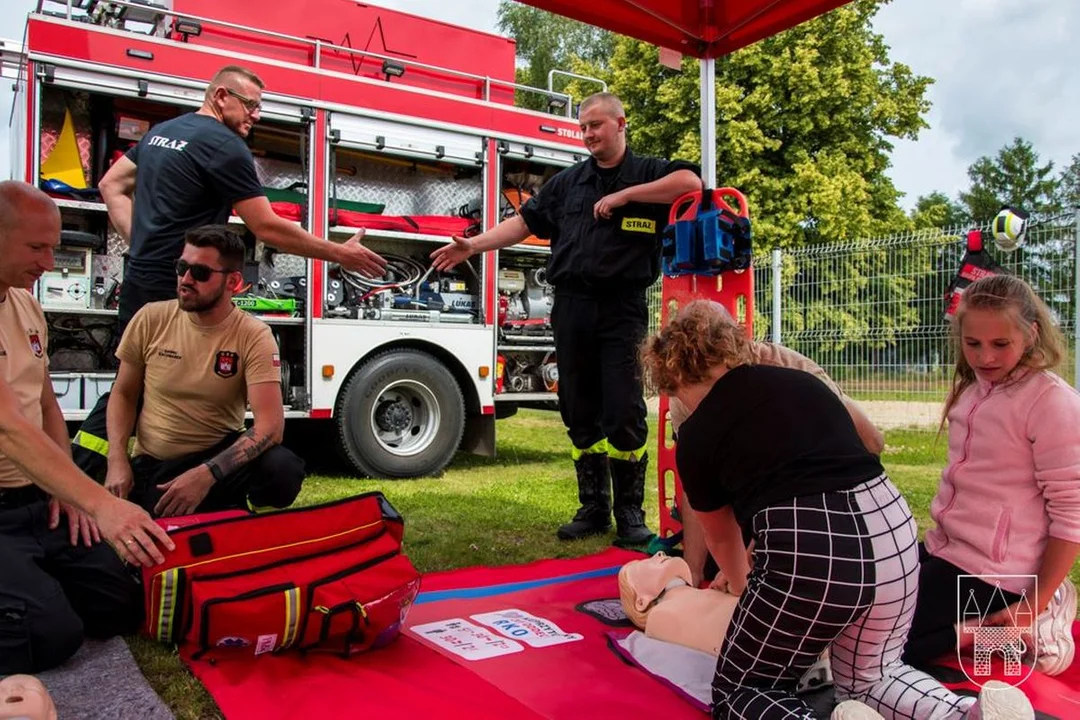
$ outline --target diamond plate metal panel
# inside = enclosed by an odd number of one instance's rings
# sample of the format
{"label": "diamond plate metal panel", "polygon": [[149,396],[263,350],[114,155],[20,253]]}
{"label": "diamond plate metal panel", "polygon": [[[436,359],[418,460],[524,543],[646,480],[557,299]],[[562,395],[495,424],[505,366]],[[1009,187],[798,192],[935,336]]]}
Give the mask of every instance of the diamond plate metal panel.
{"label": "diamond plate metal panel", "polygon": [[127,245],[117,231],[110,225],[106,236],[107,242],[107,246],[106,253],[111,256],[122,256],[127,250]]}
{"label": "diamond plate metal panel", "polygon": [[267,267],[263,260],[266,247],[261,241],[256,243],[256,257],[261,262],[260,277],[267,279],[273,277],[296,276],[306,276],[306,268],[307,258],[302,256],[280,253],[274,254],[271,266]]}
{"label": "diamond plate metal panel", "polygon": [[269,188],[285,189],[296,183],[307,183],[307,176],[300,164],[262,157],[255,157],[255,166],[258,177],[262,185]]}
{"label": "diamond plate metal panel", "polygon": [[447,170],[403,159],[388,158],[385,162],[342,153],[338,157],[337,197],[344,200],[385,204],[384,215],[456,215],[459,207],[468,204],[478,205],[482,199],[482,185],[480,177],[455,178],[456,169]]}

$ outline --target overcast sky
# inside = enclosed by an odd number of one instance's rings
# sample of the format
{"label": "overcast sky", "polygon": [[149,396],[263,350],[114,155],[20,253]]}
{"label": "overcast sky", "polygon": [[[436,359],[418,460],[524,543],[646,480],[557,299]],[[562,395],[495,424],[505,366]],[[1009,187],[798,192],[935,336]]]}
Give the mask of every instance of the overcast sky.
{"label": "overcast sky", "polygon": [[[992,154],[1018,134],[1032,141],[1044,158],[1053,159],[1060,168],[1080,149],[1080,84],[1069,69],[1080,67],[1080,2],[1069,0],[894,0],[879,13],[876,25],[892,49],[891,57],[936,80],[929,93],[933,105],[927,119],[930,126],[917,140],[896,143],[891,174],[898,188],[907,195],[903,203],[909,207],[917,196],[939,189],[952,196],[967,186],[966,169],[977,157]],[[376,4],[488,31],[495,31],[497,0],[374,0]],[[37,0],[3,0],[5,12],[0,15],[0,38],[21,40],[24,17]],[[11,100],[10,84],[0,88],[0,176],[6,176],[8,164],[7,122]]]}

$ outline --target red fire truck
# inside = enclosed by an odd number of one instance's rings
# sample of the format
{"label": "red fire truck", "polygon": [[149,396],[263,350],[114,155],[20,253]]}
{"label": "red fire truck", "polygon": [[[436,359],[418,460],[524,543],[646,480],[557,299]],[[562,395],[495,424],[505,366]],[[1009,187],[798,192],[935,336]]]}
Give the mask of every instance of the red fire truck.
{"label": "red fire truck", "polygon": [[[343,241],[359,227],[367,228],[366,243],[391,261],[386,277],[369,278],[320,261],[274,254],[253,238],[246,290],[234,302],[269,323],[280,346],[287,417],[332,420],[344,455],[360,474],[390,477],[424,476],[442,471],[458,449],[492,455],[496,420],[527,404],[552,405],[558,377],[550,324],[551,288],[545,281],[546,243],[534,238],[519,246],[478,257],[449,274],[432,271],[428,255],[453,234],[476,233],[497,223],[560,169],[585,157],[568,94],[514,85],[515,43],[507,39],[349,0],[311,0],[284,3],[202,0],[99,1],[95,0],[42,0],[28,19],[23,44],[4,43],[5,75],[14,79],[15,95],[11,126],[13,175],[48,190],[62,210],[64,231],[55,267],[35,288],[49,319],[50,372],[67,420],[79,421],[111,385],[116,361],[110,353],[118,288],[123,281],[123,242],[111,227],[95,185],[113,160],[156,123],[198,107],[211,74],[226,64],[244,64],[266,82],[261,121],[248,138],[261,180],[276,211],[329,241]],[[547,112],[518,107],[527,96]]]}

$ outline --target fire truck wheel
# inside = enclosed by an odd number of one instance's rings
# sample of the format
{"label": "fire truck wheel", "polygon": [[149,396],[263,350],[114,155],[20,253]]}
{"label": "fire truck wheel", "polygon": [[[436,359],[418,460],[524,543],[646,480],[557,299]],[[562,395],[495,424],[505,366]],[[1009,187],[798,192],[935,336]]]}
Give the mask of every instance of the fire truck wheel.
{"label": "fire truck wheel", "polygon": [[465,411],[462,393],[452,373],[433,356],[417,350],[403,349],[377,354],[363,364],[347,382],[339,400],[336,414],[341,447],[346,459],[365,477],[404,478],[438,475],[451,460],[461,441],[465,423]]}

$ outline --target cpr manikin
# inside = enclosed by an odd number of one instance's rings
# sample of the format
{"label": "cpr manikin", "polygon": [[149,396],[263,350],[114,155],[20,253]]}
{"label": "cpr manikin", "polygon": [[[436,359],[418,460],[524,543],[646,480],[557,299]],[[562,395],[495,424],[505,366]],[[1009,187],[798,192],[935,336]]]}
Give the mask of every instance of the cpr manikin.
{"label": "cpr manikin", "polygon": [[691,571],[685,560],[659,552],[649,558],[629,562],[622,567],[618,575],[621,603],[628,618],[649,637],[699,650],[717,657],[738,601],[736,596],[714,589],[699,589],[691,586]]}
{"label": "cpr manikin", "polygon": [[42,683],[37,679],[28,675],[12,675],[0,681],[0,720],[57,720],[57,714],[54,703]]}

